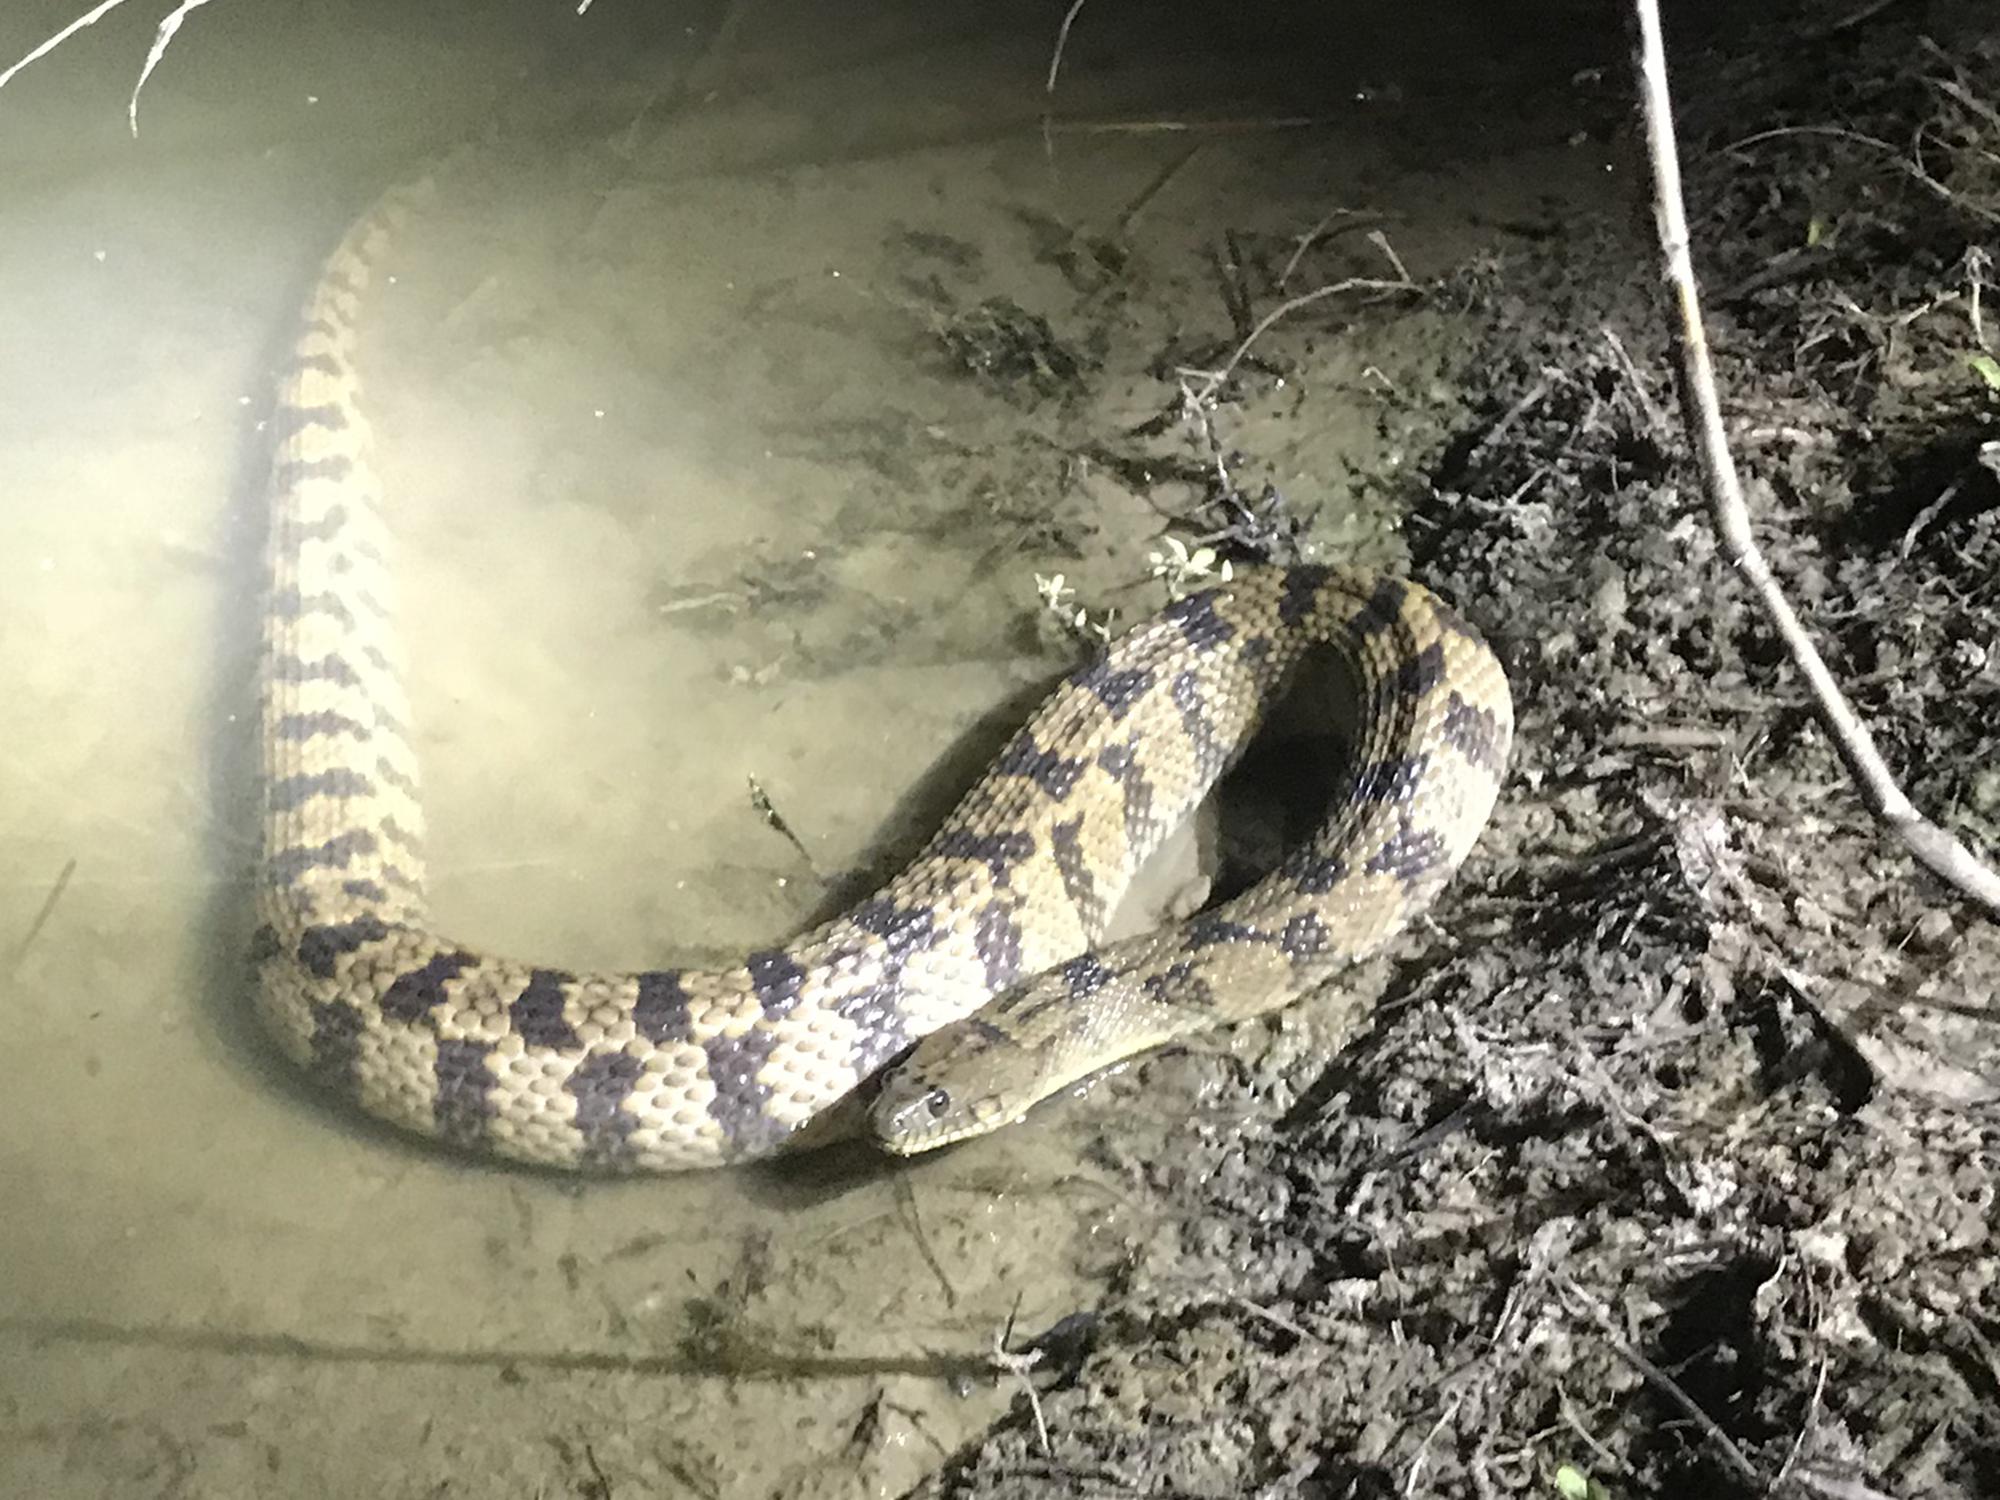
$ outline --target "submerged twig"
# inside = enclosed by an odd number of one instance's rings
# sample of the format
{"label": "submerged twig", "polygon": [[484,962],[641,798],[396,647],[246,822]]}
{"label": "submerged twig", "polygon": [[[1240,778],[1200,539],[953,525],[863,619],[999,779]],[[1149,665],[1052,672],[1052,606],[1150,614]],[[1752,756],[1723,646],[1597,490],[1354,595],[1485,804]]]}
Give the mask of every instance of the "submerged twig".
{"label": "submerged twig", "polygon": [[802,841],[777,808],[767,792],[754,775],[747,778],[749,795],[752,807],[771,829],[786,839],[800,856],[810,874],[817,880],[824,880]]}
{"label": "submerged twig", "polygon": [[1190,370],[1184,373],[1200,377],[1206,391],[1211,392],[1223,385],[1257,340],[1273,325],[1296,311],[1337,294],[1355,290],[1369,290],[1381,293],[1412,292],[1422,289],[1405,274],[1401,280],[1355,277],[1347,278],[1289,299],[1274,308],[1256,323],[1219,368],[1213,371]]}
{"label": "submerged twig", "polygon": [[23,69],[47,55],[77,32],[92,25],[123,4],[126,0],[103,0],[100,4],[78,17],[39,44],[12,65],[0,71],[0,89],[4,87]]}
{"label": "submerged twig", "polygon": [[2000,920],[2000,875],[1977,859],[1965,845],[1919,812],[1899,788],[1868,731],[1843,696],[1754,540],[1744,497],[1722,425],[1713,370],[1697,298],[1673,127],[1657,0],[1634,0],[1641,31],[1639,69],[1664,273],[1677,295],[1682,363],[1683,410],[1725,555],[1746,579],[1811,690],[1816,711],[1871,815],[1896,834],[1922,866]]}
{"label": "submerged twig", "polygon": [[1085,0],[1072,0],[1062,20],[1052,54],[1045,86],[1045,93],[1053,94],[1070,31]]}
{"label": "submerged twig", "polygon": [[9,963],[6,978],[11,979],[18,971],[30,949],[49,920],[66,889],[77,867],[77,858],[71,857],[66,861],[25,934],[17,945]]}
{"label": "submerged twig", "polygon": [[[128,103],[128,116],[132,136],[138,136],[137,110],[139,95],[188,14],[206,4],[209,0],[179,0],[174,8],[159,24]],[[20,71],[47,55],[78,32],[95,24],[126,0],[102,0],[99,4],[76,18],[31,50],[12,65],[0,71],[0,88],[4,88]]]}

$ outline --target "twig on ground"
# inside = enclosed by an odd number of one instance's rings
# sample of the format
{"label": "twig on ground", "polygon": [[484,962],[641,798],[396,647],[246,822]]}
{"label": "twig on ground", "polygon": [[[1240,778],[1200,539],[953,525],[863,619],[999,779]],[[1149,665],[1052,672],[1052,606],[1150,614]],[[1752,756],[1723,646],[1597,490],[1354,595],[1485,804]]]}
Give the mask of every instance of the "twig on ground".
{"label": "twig on ground", "polygon": [[1042,1359],[1041,1349],[1032,1349],[1019,1353],[1010,1352],[1006,1346],[1013,1320],[1010,1316],[1008,1325],[995,1331],[989,1358],[995,1369],[1014,1378],[1027,1396],[1040,1449],[1045,1458],[1053,1458],[1052,1444],[1038,1392],[1029,1374]]}
{"label": "twig on ground", "polygon": [[1297,244],[1276,279],[1277,288],[1283,289],[1296,269],[1300,261],[1336,218],[1355,220],[1380,217],[1370,211],[1339,207],[1328,210],[1305,234],[1298,237]]}
{"label": "twig on ground", "polygon": [[1557,1385],[1559,1419],[1585,1444],[1605,1470],[1633,1477],[1632,1468],[1610,1450],[1586,1425],[1562,1383],[1558,1380]]}
{"label": "twig on ground", "polygon": [[1840,17],[1817,32],[1807,32],[1808,35],[1831,36],[1858,25],[1894,4],[1900,0],[1864,0],[1857,8]]}
{"label": "twig on ground", "polygon": [[1665,274],[1677,293],[1682,360],[1684,418],[1693,441],[1724,553],[1749,584],[1811,690],[1818,715],[1871,814],[1895,833],[1924,867],[2000,920],[2000,875],[1979,861],[1960,841],[1919,813],[1898,787],[1867,730],[1845,700],[1754,540],[1740,483],[1723,429],[1715,381],[1697,296],[1673,128],[1657,0],[1634,0],[1641,31],[1639,72],[1655,191],[1655,208]]}
{"label": "twig on ground", "polygon": [[1930,502],[1919,511],[1903,534],[1899,546],[1899,555],[1906,560],[1910,557],[1917,541],[1924,529],[1946,508],[1959,492],[1969,474],[1969,470],[1958,475]]}
{"label": "twig on ground", "polygon": [[1366,235],[1370,243],[1376,246],[1390,263],[1404,283],[1415,285],[1408,271],[1387,235],[1377,228]]}
{"label": "twig on ground", "polygon": [[1772,128],[1732,142],[1721,149],[1734,151],[1772,139],[1795,135],[1818,135],[1847,140],[1884,152],[1893,158],[1902,172],[1935,196],[1990,223],[2000,224],[2000,213],[1968,199],[1931,174],[1892,143],[1845,127],[1826,125],[1801,125]]}
{"label": "twig on ground", "polygon": [[1418,291],[1422,289],[1405,275],[1399,280],[1353,277],[1322,287],[1283,302],[1258,321],[1223,364],[1214,371],[1188,370],[1181,372],[1199,379],[1203,383],[1199,395],[1206,397],[1223,384],[1262,334],[1283,318],[1310,305],[1346,291],[1367,290],[1385,294]]}
{"label": "twig on ground", "polygon": [[1649,432],[1657,439],[1666,440],[1671,431],[1671,425],[1647,391],[1636,366],[1622,340],[1614,329],[1607,325],[1602,328],[1603,336],[1617,359],[1644,414]]}
{"label": "twig on ground", "polygon": [[1556,372],[1545,369],[1534,385],[1511,406],[1489,430],[1479,438],[1460,465],[1461,469],[1469,473],[1474,470],[1481,459],[1523,417],[1547,396],[1556,377]]}
{"label": "twig on ground", "polygon": [[1741,1478],[1754,1486],[1762,1486],[1761,1473],[1733,1438],[1672,1377],[1638,1350],[1620,1331],[1609,1307],[1565,1274],[1558,1272],[1554,1280],[1565,1301],[1589,1318],[1623,1361],[1686,1415],[1700,1428],[1723,1461]]}
{"label": "twig on ground", "polygon": [[1262,1306],[1239,1294],[1228,1293],[1227,1300],[1248,1315],[1308,1343],[1324,1347],[1326,1340],[1293,1320]]}
{"label": "twig on ground", "polygon": [[1830,1365],[1829,1357],[1823,1351],[1818,1362],[1814,1387],[1798,1432],[1773,1485],[1774,1490],[1781,1490],[1797,1468],[1798,1462],[1822,1409]]}

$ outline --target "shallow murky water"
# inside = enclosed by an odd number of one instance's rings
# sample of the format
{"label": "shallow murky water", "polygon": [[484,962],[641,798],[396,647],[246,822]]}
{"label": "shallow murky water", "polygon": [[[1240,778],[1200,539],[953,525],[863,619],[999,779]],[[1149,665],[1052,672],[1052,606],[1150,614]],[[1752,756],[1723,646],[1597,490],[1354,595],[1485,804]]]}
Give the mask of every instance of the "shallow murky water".
{"label": "shallow murky water", "polygon": [[[398,236],[361,351],[398,528],[439,917],[462,940],[581,967],[742,952],[836,910],[909,854],[1067,655],[1038,625],[1035,573],[1062,570],[1135,614],[1158,513],[1075,454],[1158,413],[1169,389],[1143,366],[1184,327],[1225,336],[1213,260],[1227,230],[1281,237],[1400,178],[1364,45],[1295,100],[1269,46],[1228,63],[1195,34],[1129,61],[1130,37],[1078,34],[1065,101],[1091,128],[1040,129],[1050,19],[1038,8],[940,21],[912,2],[826,21],[809,6],[744,6],[691,101],[658,94],[709,30],[624,40],[596,15],[324,14],[221,4],[192,20],[151,85],[136,146],[119,113],[151,21],[117,16],[0,91],[0,160],[14,183],[0,225],[0,704],[0,975],[8,1122],[0,1146],[0,1490],[51,1495],[686,1493],[711,1496],[897,1493],[1013,1397],[972,1373],[1004,1323],[1035,1331],[1082,1305],[1143,1221],[1089,1167],[1069,1116],[903,1169],[836,1155],[753,1172],[588,1185],[469,1164],[353,1121],[278,1068],[247,1021],[248,742],[266,372],[297,297],[346,217],[439,144],[504,125],[439,168],[436,203]],[[1352,383],[1301,429],[1291,392],[1249,407],[1240,440],[1334,501],[1321,532],[1380,556],[1383,497],[1344,480],[1387,468],[1381,393],[1442,364],[1423,348],[1389,374],[1357,352]],[[971,380],[939,336],[992,298],[1046,311],[1081,357],[1079,379]],[[16,57],[67,17],[39,4],[0,20],[0,58]],[[1420,273],[1465,252],[1437,222],[1399,242]],[[800,840],[794,848],[752,806],[754,779]],[[1503,192],[1465,175],[1464,202],[1502,209]]]}

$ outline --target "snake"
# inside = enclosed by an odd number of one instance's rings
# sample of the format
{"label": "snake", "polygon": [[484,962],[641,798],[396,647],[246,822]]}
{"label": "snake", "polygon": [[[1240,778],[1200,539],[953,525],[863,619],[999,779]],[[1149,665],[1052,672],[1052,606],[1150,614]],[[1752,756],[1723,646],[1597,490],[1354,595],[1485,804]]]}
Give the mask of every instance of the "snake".
{"label": "snake", "polygon": [[[270,470],[258,700],[260,857],[255,878],[254,1004],[281,1052],[317,1083],[388,1124],[477,1156],[578,1172],[668,1172],[746,1162],[849,1133],[904,1155],[1006,1125],[1073,1082],[1168,1042],[1285,1007],[1383,946],[1434,899],[1489,821],[1507,764],[1514,719],[1505,671],[1476,630],[1427,588],[1376,570],[1302,564],[1251,566],[1177,600],[1118,636],[1049,692],[912,861],[870,897],[812,930],[720,968],[583,972],[476,951],[438,932],[427,902],[419,771],[395,607],[391,530],[356,368],[357,331],[376,263],[420,193],[392,190],[350,224],[310,288],[278,377],[268,430]],[[1136,870],[1233,764],[1305,662],[1337,661],[1356,698],[1346,770],[1322,820],[1258,882],[1232,899],[1142,935],[1106,943],[1107,919]]]}

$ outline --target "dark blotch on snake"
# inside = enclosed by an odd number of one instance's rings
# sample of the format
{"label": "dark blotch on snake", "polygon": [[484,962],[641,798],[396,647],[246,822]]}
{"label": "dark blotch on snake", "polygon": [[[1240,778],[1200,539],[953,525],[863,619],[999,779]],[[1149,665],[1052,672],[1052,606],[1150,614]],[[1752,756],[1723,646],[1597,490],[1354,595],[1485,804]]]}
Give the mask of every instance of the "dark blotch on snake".
{"label": "dark blotch on snake", "polygon": [[359,1055],[359,1039],[367,1027],[360,1009],[347,1001],[335,1000],[314,1007],[309,1059],[306,1066],[309,1076],[319,1085],[338,1091],[351,1092]]}
{"label": "dark blotch on snake", "polygon": [[1278,605],[1278,617],[1281,623],[1291,627],[1309,617],[1315,607],[1329,574],[1324,567],[1299,566],[1287,571]]}
{"label": "dark blotch on snake", "polygon": [[343,454],[332,454],[310,459],[287,458],[274,466],[272,480],[274,487],[282,492],[294,489],[308,480],[321,480],[331,482],[345,481],[352,476],[355,466],[354,458]]}
{"label": "dark blotch on snake", "polygon": [[530,980],[508,1008],[511,1023],[529,1046],[561,1050],[571,1049],[580,1045],[580,1040],[564,1014],[566,987],[573,982],[574,976],[563,970],[539,968],[532,971]]}
{"label": "dark blotch on snake", "polygon": [[487,1066],[492,1044],[476,1040],[439,1038],[433,1068],[434,1083],[433,1120],[438,1137],[464,1149],[475,1146],[484,1138],[494,1112],[489,1092],[495,1078]]}
{"label": "dark blotch on snake", "polygon": [[460,953],[439,953],[431,956],[421,968],[401,973],[383,994],[380,1004],[385,1015],[407,1024],[414,1024],[426,1018],[430,1010],[446,1000],[444,984],[459,977],[474,960],[471,955]]}
{"label": "dark blotch on snake", "polygon": [[1349,867],[1346,861],[1336,855],[1327,855],[1311,843],[1300,847],[1281,864],[1279,872],[1291,880],[1297,890],[1303,894],[1317,896],[1326,894],[1348,875]]}
{"label": "dark blotch on snake", "polygon": [[781,1019],[797,1005],[806,976],[805,971],[791,955],[781,950],[771,949],[750,954],[746,962],[753,989],[763,1014],[770,1019]]}
{"label": "dark blotch on snake", "polygon": [[336,594],[323,592],[305,598],[294,585],[272,592],[269,601],[271,614],[290,620],[296,621],[315,614],[334,620],[346,629],[353,629],[355,618]]}
{"label": "dark blotch on snake", "polygon": [[1401,622],[1403,606],[1409,595],[1409,586],[1400,580],[1384,577],[1379,579],[1368,600],[1353,617],[1352,628],[1363,639],[1395,630]]}
{"label": "dark blotch on snake", "polygon": [[1353,796],[1356,803],[1401,803],[1407,801],[1429,769],[1429,755],[1419,752],[1413,755],[1393,757],[1370,764],[1357,772]]}
{"label": "dark blotch on snake", "polygon": [[413,778],[404,774],[383,757],[378,757],[375,768],[377,774],[381,780],[402,794],[414,800],[417,794],[417,787]]}
{"label": "dark blotch on snake", "polygon": [[1500,749],[1500,728],[1495,715],[1490,710],[1474,708],[1455,690],[1448,698],[1443,720],[1443,738],[1470,763],[1497,777],[1504,769],[1504,756]]}
{"label": "dark blotch on snake", "polygon": [[778,1041],[772,1032],[753,1028],[738,1036],[719,1036],[704,1044],[708,1073],[716,1091],[707,1108],[736,1153],[756,1153],[769,1148],[789,1135],[789,1129],[765,1113],[771,1090],[759,1080],[759,1074]]}
{"label": "dark blotch on snake", "polygon": [[1213,990],[1196,972],[1192,964],[1176,963],[1144,980],[1142,987],[1147,995],[1158,1004],[1179,1008],[1206,1009],[1212,1007],[1214,1000]]}
{"label": "dark blotch on snake", "polygon": [[1442,642],[1434,641],[1415,655],[1404,660],[1398,669],[1395,690],[1399,696],[1414,701],[1435,689],[1445,678],[1447,667],[1446,655]]}
{"label": "dark blotch on snake", "polygon": [[322,772],[296,775],[275,780],[268,784],[267,805],[272,812],[293,812],[313,799],[323,797],[341,800],[373,796],[377,788],[369,778],[349,768],[334,768]]}
{"label": "dark blotch on snake", "polygon": [[1285,954],[1294,959],[1303,959],[1315,956],[1328,948],[1333,937],[1326,924],[1311,912],[1297,914],[1288,921],[1280,939],[1280,947]]}
{"label": "dark blotch on snake", "polygon": [[865,1079],[913,1041],[902,1007],[905,993],[900,974],[901,963],[894,963],[888,977],[843,997],[834,1006],[835,1012],[855,1029],[851,1064],[857,1076]]}
{"label": "dark blotch on snake", "polygon": [[1034,855],[1036,847],[1032,835],[1020,830],[997,833],[981,834],[965,829],[956,829],[936,838],[932,851],[943,857],[969,859],[986,864],[996,886],[1007,886],[1011,867]]}
{"label": "dark blotch on snake", "polygon": [[1226,752],[1218,743],[1206,711],[1200,680],[1193,671],[1184,671],[1175,678],[1171,688],[1172,697],[1179,711],[1183,730],[1193,748],[1201,774],[1205,777],[1219,768],[1226,758]]}
{"label": "dark blotch on snake", "polygon": [[1015,737],[998,758],[994,768],[998,773],[1028,777],[1049,796],[1059,802],[1065,800],[1073,789],[1081,772],[1083,763],[1079,760],[1066,758],[1038,746],[1029,732],[1024,730]]}
{"label": "dark blotch on snake", "polygon": [[356,829],[316,846],[297,846],[281,851],[266,860],[266,872],[277,885],[288,888],[299,886],[306,875],[323,870],[343,870],[349,868],[357,857],[375,854],[377,845],[372,835]]}
{"label": "dark blotch on snake", "polygon": [[1212,593],[1196,593],[1174,602],[1161,612],[1160,618],[1176,626],[1190,645],[1204,651],[1210,650],[1234,637],[1235,627],[1217,615]]}
{"label": "dark blotch on snake", "polygon": [[366,739],[371,731],[363,723],[330,710],[306,714],[292,714],[281,717],[270,731],[275,739],[299,744],[322,736],[343,735],[358,739]]}
{"label": "dark blotch on snake", "polygon": [[346,659],[337,653],[330,653],[312,662],[307,662],[296,656],[281,656],[272,662],[272,675],[276,681],[299,684],[322,681],[346,688],[358,690],[361,686],[360,676]]}
{"label": "dark blotch on snake", "polygon": [[564,1085],[576,1102],[574,1125],[584,1138],[584,1161],[593,1167],[617,1166],[630,1156],[629,1136],[638,1123],[637,1117],[620,1108],[645,1070],[642,1062],[623,1051],[591,1053],[577,1067]]}
{"label": "dark blotch on snake", "polygon": [[1114,722],[1121,722],[1132,706],[1148,692],[1157,680],[1154,672],[1147,669],[1113,670],[1106,659],[1100,659],[1089,664],[1072,675],[1071,682],[1090,691],[1108,710]]}
{"label": "dark blotch on snake", "polygon": [[333,268],[325,271],[320,278],[317,290],[321,297],[334,296],[351,299],[360,296],[362,285],[353,272],[345,269]]}
{"label": "dark blotch on snake", "polygon": [[278,408],[269,420],[273,443],[281,443],[307,430],[338,432],[347,429],[350,420],[349,412],[335,403],[315,406],[284,405]]}
{"label": "dark blotch on snake", "polygon": [[387,924],[373,916],[362,916],[350,922],[310,926],[301,932],[296,953],[301,966],[317,978],[328,979],[335,975],[339,958],[370,943],[379,942],[389,934]]}
{"label": "dark blotch on snake", "polygon": [[1012,913],[1011,903],[989,899],[980,909],[974,925],[974,945],[981,959],[988,990],[994,994],[1010,986],[1019,977],[1022,961],[1021,930]]}
{"label": "dark blotch on snake", "polygon": [[379,825],[383,833],[389,840],[405,850],[414,853],[421,851],[422,841],[418,836],[403,828],[393,818],[384,816]]}
{"label": "dark blotch on snake", "polygon": [[928,906],[901,906],[882,897],[863,902],[851,912],[850,919],[857,927],[880,939],[894,960],[899,961],[914,953],[934,947],[938,937],[935,912]]}
{"label": "dark blotch on snake", "polygon": [[679,971],[647,971],[636,976],[637,993],[633,1008],[634,1025],[639,1034],[656,1044],[692,1041],[693,1031],[689,998],[684,989]]}
{"label": "dark blotch on snake", "polygon": [[1130,745],[1106,746],[1099,754],[1098,764],[1119,782],[1123,796],[1122,813],[1127,840],[1135,846],[1149,844],[1152,838],[1154,817],[1154,788],[1143,772],[1142,763]]}
{"label": "dark blotch on snake", "polygon": [[1083,1001],[1098,993],[1114,979],[1114,973],[1093,954],[1085,953],[1063,964],[1058,971],[1070,998]]}
{"label": "dark blotch on snake", "polygon": [[1185,924],[1183,945],[1189,952],[1220,944],[1247,943],[1261,943],[1267,941],[1267,935],[1254,927],[1231,921],[1214,914],[1198,914]]}
{"label": "dark blotch on snake", "polygon": [[1095,936],[1103,931],[1106,914],[1106,904],[1089,869],[1081,841],[1084,817],[1079,817],[1050,826],[1051,852],[1068,899],[1084,931]]}
{"label": "dark blotch on snake", "polygon": [[339,380],[351,380],[351,373],[343,362],[331,353],[322,351],[293,358],[290,368],[295,375],[307,372],[317,373]]}
{"label": "dark blotch on snake", "polygon": [[1365,868],[1369,873],[1390,874],[1406,884],[1415,885],[1438,873],[1445,853],[1444,839],[1434,831],[1413,828],[1405,815],[1398,829],[1366,863]]}

